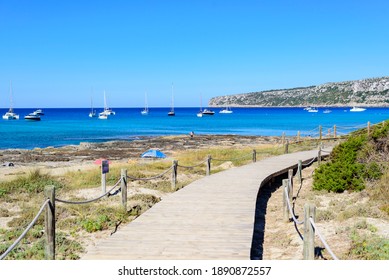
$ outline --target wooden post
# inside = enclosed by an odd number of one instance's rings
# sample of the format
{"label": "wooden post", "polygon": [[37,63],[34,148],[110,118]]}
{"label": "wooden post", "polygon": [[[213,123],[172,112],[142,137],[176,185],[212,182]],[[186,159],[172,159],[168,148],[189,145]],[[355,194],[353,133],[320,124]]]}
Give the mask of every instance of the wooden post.
{"label": "wooden post", "polygon": [[334,131],[334,138],[338,137],[337,136],[336,126],[335,124],[333,129]]}
{"label": "wooden post", "polygon": [[282,135],[282,145],[284,145],[285,141],[285,132],[283,132]]}
{"label": "wooden post", "polygon": [[298,166],[297,173],[297,177],[301,185],[302,179],[302,160],[298,160]]}
{"label": "wooden post", "polygon": [[101,184],[102,194],[103,196],[106,192],[106,173],[110,172],[109,171],[109,161],[107,160],[102,160],[101,165]]}
{"label": "wooden post", "polygon": [[45,195],[50,201],[46,208],[45,221],[46,248],[45,249],[46,259],[50,260],[54,260],[55,258],[55,187],[53,186],[46,186],[44,190]]}
{"label": "wooden post", "polygon": [[256,162],[256,151],[254,148],[253,153],[253,162]]}
{"label": "wooden post", "polygon": [[310,204],[306,204],[304,207],[304,233],[303,248],[303,252],[304,260],[313,260],[315,256],[314,251],[314,238],[315,232],[313,227],[310,221],[309,222],[309,218],[312,218],[315,222],[315,214],[316,210],[315,206]]}
{"label": "wooden post", "polygon": [[367,135],[370,136],[370,130],[371,128],[370,121],[368,121],[367,126]]}
{"label": "wooden post", "polygon": [[300,139],[300,131],[298,131],[297,134],[297,140],[299,143]]}
{"label": "wooden post", "polygon": [[288,172],[288,188],[289,202],[292,203],[293,197],[293,169],[289,169]]}
{"label": "wooden post", "polygon": [[101,190],[102,194],[105,194],[106,192],[106,175],[107,174],[103,173],[101,175]]}
{"label": "wooden post", "polygon": [[319,145],[318,152],[318,165],[322,164],[321,163],[321,156],[322,152],[321,149],[321,145]]}
{"label": "wooden post", "polygon": [[289,212],[287,202],[287,198],[286,191],[285,191],[288,187],[288,179],[284,179],[282,180],[282,184],[283,202],[283,219],[285,222],[289,222]]}
{"label": "wooden post", "polygon": [[286,140],[284,153],[287,154],[288,154],[289,150],[289,140]]}
{"label": "wooden post", "polygon": [[125,169],[121,169],[121,194],[122,206],[123,206],[125,211],[127,211],[127,170]]}
{"label": "wooden post", "polygon": [[177,180],[177,176],[178,162],[179,161],[175,160],[173,162],[172,174],[171,187],[172,191],[175,191],[176,190]]}
{"label": "wooden post", "polygon": [[321,141],[322,137],[322,127],[320,124],[319,129],[319,138]]}
{"label": "wooden post", "polygon": [[329,127],[328,131],[328,135],[327,133],[329,139],[331,136],[331,129]]}
{"label": "wooden post", "polygon": [[207,163],[206,176],[210,176],[211,170],[211,156],[209,155],[208,154]]}

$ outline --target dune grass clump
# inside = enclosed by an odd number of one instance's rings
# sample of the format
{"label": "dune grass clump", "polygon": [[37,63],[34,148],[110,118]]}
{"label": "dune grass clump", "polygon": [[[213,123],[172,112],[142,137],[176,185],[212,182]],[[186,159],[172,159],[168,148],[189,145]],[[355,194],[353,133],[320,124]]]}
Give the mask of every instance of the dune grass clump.
{"label": "dune grass clump", "polygon": [[43,193],[45,186],[52,185],[58,188],[64,186],[61,182],[53,177],[47,174],[43,173],[38,169],[32,171],[26,176],[20,176],[13,180],[8,182],[0,182],[0,198],[4,197],[8,194],[13,193],[18,193],[16,192],[23,193],[34,194]]}

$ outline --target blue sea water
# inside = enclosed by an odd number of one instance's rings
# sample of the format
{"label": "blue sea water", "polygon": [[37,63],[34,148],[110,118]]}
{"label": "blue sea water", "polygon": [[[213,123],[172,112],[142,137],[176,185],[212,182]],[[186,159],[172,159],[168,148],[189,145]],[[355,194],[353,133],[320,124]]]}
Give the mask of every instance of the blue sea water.
{"label": "blue sea water", "polygon": [[[363,112],[350,112],[349,108],[329,108],[333,111],[327,114],[323,113],[324,109],[319,109],[319,113],[310,113],[300,108],[233,108],[233,114],[220,114],[218,109],[214,107],[215,115],[211,116],[197,117],[198,108],[175,108],[176,117],[167,117],[168,108],[150,108],[150,114],[145,116],[140,114],[141,108],[114,108],[116,115],[104,120],[88,117],[90,108],[60,109],[44,109],[45,114],[40,122],[30,122],[23,119],[24,115],[31,113],[34,109],[15,109],[16,113],[20,115],[20,120],[0,120],[0,149],[17,148],[32,149],[36,147],[45,147],[52,146],[56,147],[84,142],[99,142],[115,140],[133,140],[140,136],[153,136],[187,134],[192,130],[197,134],[229,134],[267,136],[280,136],[284,133],[290,136],[295,136],[299,130],[302,135],[313,135],[318,132],[319,124],[323,127],[324,132],[336,125],[339,133],[345,133],[360,127],[366,126],[369,120],[372,124],[389,119],[389,108],[369,108]],[[2,115],[8,110],[2,109],[0,113]],[[102,108],[96,111],[101,112]]]}

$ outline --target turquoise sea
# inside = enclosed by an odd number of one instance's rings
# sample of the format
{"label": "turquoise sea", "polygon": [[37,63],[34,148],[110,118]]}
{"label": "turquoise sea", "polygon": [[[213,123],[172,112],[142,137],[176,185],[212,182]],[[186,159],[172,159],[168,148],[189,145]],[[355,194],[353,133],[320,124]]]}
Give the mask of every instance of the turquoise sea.
{"label": "turquoise sea", "polygon": [[[267,136],[280,136],[284,133],[289,136],[295,136],[299,130],[302,136],[317,134],[319,125],[323,127],[325,133],[335,125],[339,133],[346,133],[361,127],[366,127],[368,120],[373,124],[389,119],[389,108],[369,108],[362,112],[349,112],[350,107],[345,108],[329,108],[332,113],[323,113],[324,108],[320,108],[318,113],[310,113],[300,108],[232,108],[233,114],[219,114],[220,108],[213,108],[215,115],[211,116],[197,117],[198,108],[175,108],[176,117],[167,117],[168,108],[150,108],[150,114],[145,116],[141,115],[141,108],[112,108],[117,114],[106,120],[89,117],[90,108],[43,109],[45,114],[41,121],[35,122],[26,121],[22,118],[36,109],[15,109],[16,113],[20,115],[20,120],[6,120],[0,119],[0,149],[18,148],[31,149],[36,147],[61,146],[86,142],[98,142],[116,140],[133,140],[140,136],[151,136],[189,134],[192,130],[196,134],[229,134]],[[8,109],[0,109],[2,116]],[[103,109],[96,108],[97,113]]]}

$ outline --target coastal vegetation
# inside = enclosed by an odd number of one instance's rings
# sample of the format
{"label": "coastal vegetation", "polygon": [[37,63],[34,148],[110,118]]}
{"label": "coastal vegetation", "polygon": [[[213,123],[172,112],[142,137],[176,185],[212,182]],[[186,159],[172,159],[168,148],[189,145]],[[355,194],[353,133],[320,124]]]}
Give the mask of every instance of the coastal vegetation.
{"label": "coastal vegetation", "polygon": [[376,234],[377,228],[365,220],[381,218],[388,220],[389,214],[389,170],[388,166],[389,160],[389,122],[384,122],[373,127],[369,134],[365,128],[351,134],[345,141],[334,148],[328,162],[318,167],[313,176],[313,189],[317,191],[324,190],[329,192],[340,193],[346,192],[348,197],[342,200],[334,199],[326,209],[318,211],[318,220],[339,220],[343,222],[350,220],[358,221],[353,225],[342,229],[348,232],[351,242],[351,246],[345,258],[356,259],[389,259],[389,236],[381,236]]}
{"label": "coastal vegetation", "polygon": [[230,106],[243,107],[258,106],[262,107],[319,106],[323,107],[327,106],[389,106],[389,77],[384,77],[380,78],[376,78],[353,81],[349,81],[333,83],[328,83],[316,86],[302,87],[287,89],[271,90],[231,95],[214,97],[209,101],[209,105],[217,107]]}

